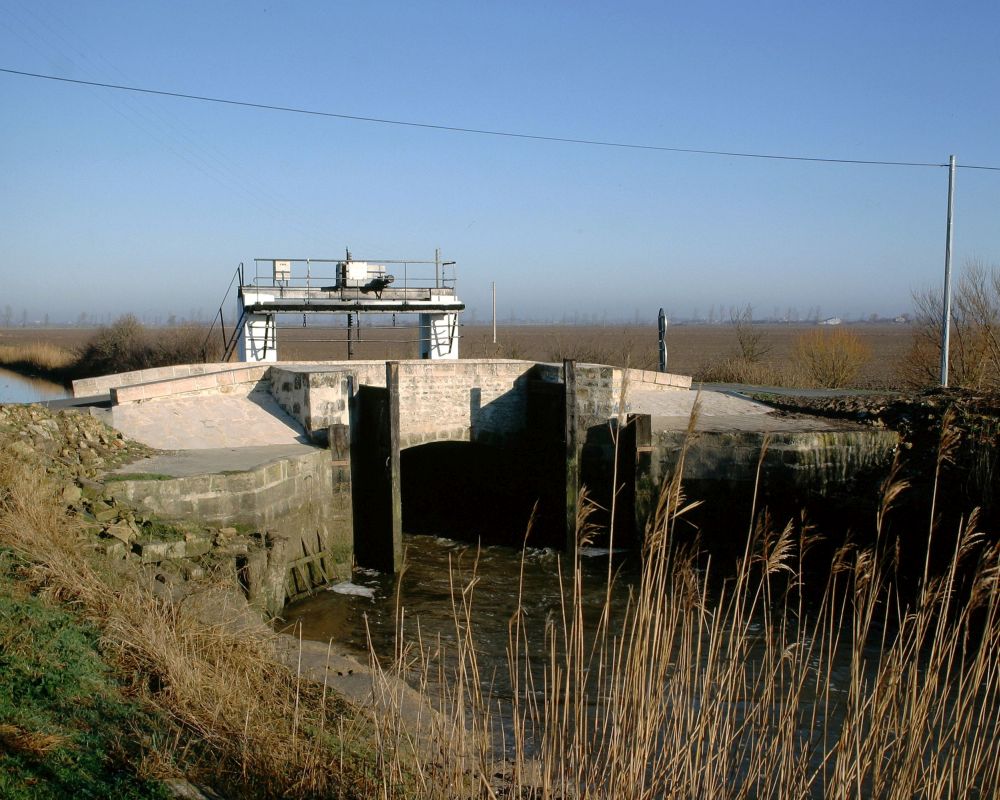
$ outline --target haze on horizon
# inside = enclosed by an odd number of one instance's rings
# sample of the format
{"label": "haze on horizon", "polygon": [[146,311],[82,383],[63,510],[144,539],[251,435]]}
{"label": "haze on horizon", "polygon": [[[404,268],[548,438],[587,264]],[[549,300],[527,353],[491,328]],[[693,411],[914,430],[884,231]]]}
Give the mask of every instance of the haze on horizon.
{"label": "haze on horizon", "polygon": [[[947,169],[744,158],[501,137],[271,111],[126,92],[0,73],[3,279],[0,305],[32,320],[102,319],[129,311],[150,319],[214,314],[236,264],[258,257],[337,258],[348,246],[358,257],[432,258],[435,246],[458,264],[459,294],[479,321],[489,319],[491,281],[497,281],[500,319],[651,319],[660,305],[681,319],[750,303],[762,316],[820,308],[824,316],[892,316],[912,309],[911,291],[942,282]],[[0,0],[0,69],[358,116],[546,136],[718,151],[943,164],[953,152],[961,165],[1000,166],[1000,52],[994,46],[1000,7],[986,2],[930,3],[846,3],[806,8],[802,4],[522,3],[149,3]],[[1000,171],[960,169],[956,183],[955,262],[1000,263]]]}

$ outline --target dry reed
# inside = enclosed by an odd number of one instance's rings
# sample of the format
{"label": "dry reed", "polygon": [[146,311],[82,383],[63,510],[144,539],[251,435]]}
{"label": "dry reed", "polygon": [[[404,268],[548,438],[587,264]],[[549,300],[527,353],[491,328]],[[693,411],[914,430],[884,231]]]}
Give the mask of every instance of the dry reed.
{"label": "dry reed", "polygon": [[222,791],[228,797],[370,797],[378,778],[371,747],[369,719],[333,697],[322,687],[301,681],[279,658],[277,637],[237,601],[225,581],[202,596],[202,603],[173,602],[137,581],[135,575],[101,571],[85,556],[74,521],[67,516],[44,472],[25,464],[0,448],[0,546],[12,549],[30,565],[29,582],[39,591],[71,605],[100,628],[104,649],[123,676],[132,676],[131,692],[168,720],[172,731],[167,741],[150,742],[144,772],[167,778],[179,774]]}
{"label": "dry reed", "polygon": [[[606,604],[595,622],[584,614],[585,579],[578,547],[556,574],[562,603],[544,624],[544,651],[532,652],[528,628],[536,623],[519,610],[509,621],[508,667],[514,692],[508,702],[492,696],[477,649],[474,615],[478,571],[452,573],[454,642],[426,641],[399,608],[397,652],[386,668],[373,656],[376,720],[328,714],[329,695],[281,666],[268,637],[213,624],[127,580],[115,582],[90,566],[42,474],[0,454],[0,542],[31,560],[35,584],[97,620],[123,671],[143,677],[133,691],[172,718],[177,736],[151,754],[151,770],[183,769],[237,796],[273,795],[461,798],[884,797],[998,796],[1000,784],[1000,546],[987,546],[973,516],[958,531],[949,561],[936,571],[928,558],[918,593],[911,599],[898,591],[890,543],[882,540],[883,523],[906,485],[889,480],[878,515],[879,542],[865,549],[844,542],[834,553],[825,585],[811,591],[803,564],[818,535],[804,524],[772,525],[765,513],[752,516],[746,548],[731,571],[701,559],[696,546],[679,544],[674,528],[692,506],[683,494],[683,452],[676,473],[664,486],[644,538],[642,573],[622,609]],[[419,740],[405,719],[398,675],[436,694],[442,714],[432,717]],[[587,543],[591,532],[585,495],[577,524],[579,546]],[[951,443],[946,426],[937,461],[948,459]],[[360,735],[369,734],[367,759]]]}
{"label": "dry reed", "polygon": [[14,345],[0,345],[0,366],[4,366],[28,371],[45,373],[65,370],[74,363],[75,357],[72,352],[52,344],[43,342],[33,342]]}
{"label": "dry reed", "polygon": [[[673,529],[689,508],[682,487],[683,455],[677,474],[664,487],[644,541],[642,574],[624,609],[606,607],[596,622],[585,620],[583,572],[576,553],[557,574],[562,600],[558,614],[545,621],[545,652],[530,652],[527,617],[519,610],[510,621],[508,660],[513,696],[503,704],[481,688],[471,610],[477,574],[453,582],[456,666],[446,674],[439,656],[444,644],[410,640],[409,665],[418,664],[425,687],[435,683],[453,722],[437,755],[423,764],[427,797],[640,798],[705,797],[916,797],[997,796],[1000,789],[1000,546],[986,546],[974,514],[958,532],[949,562],[937,573],[929,565],[915,598],[901,594],[893,567],[893,545],[882,540],[882,525],[906,485],[890,476],[878,514],[879,541],[863,549],[844,542],[835,552],[825,584],[814,590],[802,564],[821,537],[801,522],[774,528],[764,512],[753,519],[745,550],[725,580],[715,580],[718,565],[702,564],[697,546],[679,546]],[[581,545],[589,535],[586,506],[577,523]],[[498,735],[497,716],[506,717],[513,741]],[[947,433],[938,457],[947,458]]]}

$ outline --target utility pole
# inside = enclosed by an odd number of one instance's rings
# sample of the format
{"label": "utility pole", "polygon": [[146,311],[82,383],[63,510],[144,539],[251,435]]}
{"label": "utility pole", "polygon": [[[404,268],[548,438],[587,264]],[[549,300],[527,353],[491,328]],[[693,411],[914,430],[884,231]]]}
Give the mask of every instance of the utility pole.
{"label": "utility pole", "polygon": [[943,388],[948,388],[951,299],[951,287],[953,228],[954,187],[956,168],[956,158],[952,154],[949,158],[949,170],[946,231],[945,270],[943,296],[941,357],[940,364],[940,383]]}
{"label": "utility pole", "polygon": [[496,321],[496,285],[494,280],[491,285],[492,287],[492,326],[493,344],[497,344]]}

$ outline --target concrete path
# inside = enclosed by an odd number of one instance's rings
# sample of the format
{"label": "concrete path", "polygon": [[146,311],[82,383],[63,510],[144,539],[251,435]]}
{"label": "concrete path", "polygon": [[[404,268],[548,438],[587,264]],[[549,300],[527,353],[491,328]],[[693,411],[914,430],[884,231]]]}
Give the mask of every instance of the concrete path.
{"label": "concrete path", "polygon": [[246,471],[280,459],[302,455],[316,449],[308,441],[300,425],[280,408],[269,394],[261,392],[159,398],[117,406],[106,412],[107,422],[127,436],[157,449],[167,451],[122,467],[117,472],[124,474],[142,473],[177,477],[233,471]]}
{"label": "concrete path", "polygon": [[308,442],[300,425],[280,408],[275,400],[266,392],[253,392],[249,394],[218,394],[159,398],[112,407],[109,423],[128,437],[160,450],[189,450],[300,444]]}
{"label": "concrete path", "polygon": [[206,448],[158,454],[124,466],[116,470],[116,474],[143,474],[179,477],[223,472],[246,471],[280,459],[291,458],[312,452],[317,448],[313,445],[293,443],[294,444],[253,446],[233,448]]}
{"label": "concrete path", "polygon": [[629,412],[651,414],[653,430],[686,430],[696,399],[701,403],[696,423],[696,430],[703,431],[800,432],[857,429],[853,423],[805,415],[796,415],[779,412],[766,405],[749,400],[734,393],[717,391],[637,389],[630,391],[626,400]]}

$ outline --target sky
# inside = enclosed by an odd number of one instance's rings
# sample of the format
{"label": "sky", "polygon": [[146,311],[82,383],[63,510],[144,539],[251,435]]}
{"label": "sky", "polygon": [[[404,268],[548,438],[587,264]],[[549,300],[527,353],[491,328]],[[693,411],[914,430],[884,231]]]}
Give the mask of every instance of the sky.
{"label": "sky", "polygon": [[[338,258],[348,246],[356,257],[431,259],[435,248],[457,263],[458,293],[474,319],[489,320],[491,282],[496,282],[499,319],[653,319],[661,305],[676,319],[752,304],[758,317],[820,309],[823,316],[895,315],[912,309],[911,292],[942,284],[948,169],[744,158],[501,137],[264,110],[112,90],[0,73],[0,304],[29,319],[98,319],[132,311],[146,318],[213,316],[237,264],[259,258]],[[0,0],[0,69],[350,115],[544,136],[678,148],[843,159],[947,163],[1000,167],[1000,3],[982,2],[588,2],[302,2],[213,0],[158,2]],[[960,168],[956,176],[954,250],[956,271],[973,258],[1000,265],[1000,171]]]}

